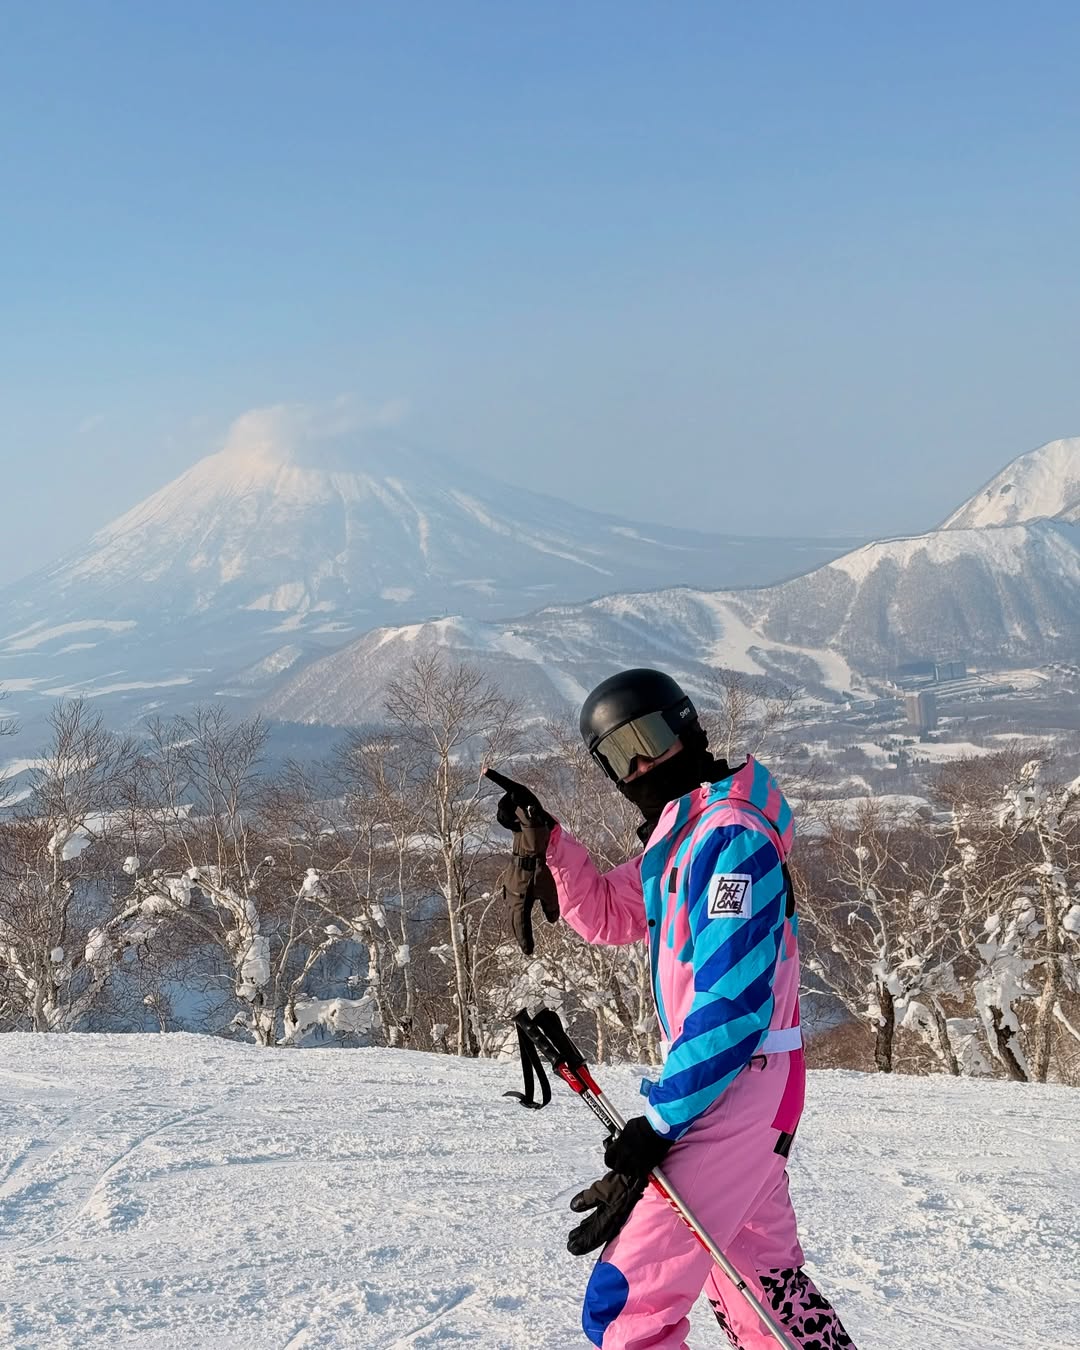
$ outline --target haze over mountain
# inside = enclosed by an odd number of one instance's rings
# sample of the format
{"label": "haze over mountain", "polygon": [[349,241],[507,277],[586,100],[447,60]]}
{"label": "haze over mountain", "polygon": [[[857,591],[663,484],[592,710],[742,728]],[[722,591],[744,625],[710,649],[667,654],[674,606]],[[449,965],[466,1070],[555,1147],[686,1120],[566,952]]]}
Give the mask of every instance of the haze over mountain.
{"label": "haze over mountain", "polygon": [[[227,443],[53,567],[0,594],[0,686],[13,696],[8,709],[26,718],[61,694],[104,698],[115,721],[223,697],[285,721],[337,725],[378,717],[386,686],[421,652],[436,649],[479,664],[538,716],[567,707],[614,667],[643,663],[667,666],[700,691],[718,666],[777,678],[833,700],[913,659],[950,658],[997,666],[1080,656],[1080,523],[1080,440],[1053,442],[1015,461],[936,532],[869,544],[836,558],[822,541],[743,540],[639,526],[472,474],[408,445],[389,430],[313,421],[302,409],[280,408],[250,414],[236,423]],[[801,575],[747,588],[746,582],[774,579],[781,567]]]}
{"label": "haze over mountain", "polygon": [[578,600],[605,593],[675,584],[744,585],[791,576],[841,551],[842,542],[734,537],[637,524],[543,495],[543,465],[524,466],[519,486],[498,482],[415,448],[386,427],[357,428],[347,407],[317,416],[302,408],[281,407],[251,412],[236,422],[225,445],[99,532],[56,564],[0,592],[0,688],[19,696],[18,712],[38,695],[87,693],[144,705],[261,688],[285,669],[375,627],[455,613],[478,619],[513,614],[550,600]]}
{"label": "haze over mountain", "polygon": [[1052,518],[1070,522],[1080,521],[1080,437],[1052,441],[1018,457],[947,518],[941,529],[961,529],[1014,524],[1041,518]]}

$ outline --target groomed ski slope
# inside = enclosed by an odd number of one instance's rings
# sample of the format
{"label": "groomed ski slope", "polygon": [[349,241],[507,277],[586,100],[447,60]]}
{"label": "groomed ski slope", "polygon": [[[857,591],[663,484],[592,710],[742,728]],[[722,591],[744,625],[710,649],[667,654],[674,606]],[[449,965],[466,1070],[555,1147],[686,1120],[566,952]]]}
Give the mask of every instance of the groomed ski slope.
{"label": "groomed ski slope", "polygon": [[[275,1350],[476,1346],[526,1350],[580,1349],[579,1302],[590,1264],[564,1253],[568,1198],[599,1170],[595,1122],[558,1082],[550,1109],[528,1113],[499,1094],[517,1085],[514,1066],[384,1050],[268,1051],[190,1035],[109,1037],[0,1035],[0,1347]],[[792,1161],[793,1186],[812,1272],[838,1304],[861,1350],[1075,1350],[1080,1338],[1080,1093],[1066,1089],[830,1072],[811,1075],[809,1107]],[[629,1112],[639,1103],[633,1070],[604,1069],[601,1081]],[[695,1350],[720,1346],[719,1329],[701,1306],[690,1341]]]}

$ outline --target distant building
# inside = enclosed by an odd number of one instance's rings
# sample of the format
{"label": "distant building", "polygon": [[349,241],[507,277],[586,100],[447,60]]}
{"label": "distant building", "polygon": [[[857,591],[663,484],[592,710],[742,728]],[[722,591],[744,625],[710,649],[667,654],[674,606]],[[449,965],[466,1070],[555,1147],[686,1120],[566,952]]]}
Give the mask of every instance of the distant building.
{"label": "distant building", "polygon": [[926,689],[916,692],[908,693],[905,697],[905,710],[910,728],[920,734],[934,730],[937,725],[937,703],[935,695]]}
{"label": "distant building", "polygon": [[933,678],[935,665],[933,661],[926,659],[900,664],[897,669],[897,675],[903,679],[922,678]]}
{"label": "distant building", "polygon": [[934,663],[934,679],[936,683],[963,679],[967,678],[968,672],[966,662],[955,660]]}

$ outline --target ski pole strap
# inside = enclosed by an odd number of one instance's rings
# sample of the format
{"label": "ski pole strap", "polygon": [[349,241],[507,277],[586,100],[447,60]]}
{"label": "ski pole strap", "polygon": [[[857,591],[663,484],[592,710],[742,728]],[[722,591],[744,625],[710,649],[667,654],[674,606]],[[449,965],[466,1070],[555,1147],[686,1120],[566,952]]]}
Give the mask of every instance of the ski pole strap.
{"label": "ski pole strap", "polygon": [[524,1008],[514,1017],[520,1034],[528,1039],[533,1049],[572,1089],[576,1094],[584,1098],[596,1114],[606,1114],[606,1108],[599,1104],[600,1091],[590,1072],[586,1060],[566,1032],[558,1014],[553,1010],[541,1009],[533,1017]]}
{"label": "ski pole strap", "polygon": [[[549,1081],[536,1047],[519,1020],[516,1019],[524,1086],[524,1092],[508,1091],[502,1095],[517,1099],[519,1104],[529,1109],[541,1109],[551,1101],[551,1090]],[[542,1099],[536,1102],[535,1089],[538,1082]]]}

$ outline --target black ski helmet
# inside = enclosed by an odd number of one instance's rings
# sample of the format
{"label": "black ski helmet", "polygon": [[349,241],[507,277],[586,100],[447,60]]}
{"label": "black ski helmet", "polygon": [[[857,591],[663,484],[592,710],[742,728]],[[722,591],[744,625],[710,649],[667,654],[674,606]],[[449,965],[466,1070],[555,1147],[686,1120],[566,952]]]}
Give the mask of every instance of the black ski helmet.
{"label": "black ski helmet", "polygon": [[670,748],[684,731],[697,724],[697,714],[691,699],[674,679],[659,671],[647,668],[634,668],[607,678],[588,695],[580,713],[579,728],[587,749],[613,781],[620,782],[630,770],[636,757],[656,758]]}

